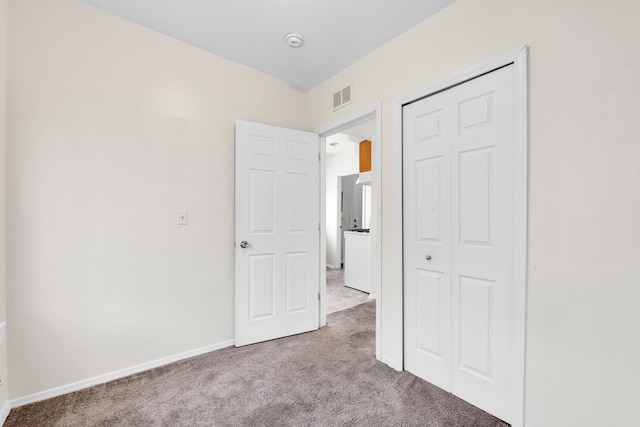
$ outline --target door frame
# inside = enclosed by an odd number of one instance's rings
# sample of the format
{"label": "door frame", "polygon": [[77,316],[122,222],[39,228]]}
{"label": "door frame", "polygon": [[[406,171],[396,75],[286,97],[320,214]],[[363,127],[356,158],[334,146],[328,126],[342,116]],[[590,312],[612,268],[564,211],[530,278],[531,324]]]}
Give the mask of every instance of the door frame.
{"label": "door frame", "polygon": [[374,268],[372,269],[373,293],[376,297],[376,328],[375,332],[376,352],[376,359],[381,360],[381,305],[382,305],[380,288],[381,280],[381,240],[382,236],[381,229],[382,225],[381,182],[381,140],[382,136],[381,127],[382,102],[378,101],[326,125],[319,127],[315,131],[320,137],[320,192],[321,196],[320,207],[320,263],[321,267],[320,276],[320,292],[321,296],[320,313],[320,327],[326,326],[326,258],[326,204],[324,195],[326,194],[326,137],[368,121],[376,119],[376,130],[375,139],[372,143],[372,169],[373,173],[372,198],[375,198],[375,204],[372,208],[372,212],[375,212],[375,223],[372,228],[372,236],[375,243],[372,251],[374,258]]}
{"label": "door frame", "polygon": [[514,115],[515,145],[514,149],[515,177],[514,212],[515,216],[514,229],[514,329],[515,333],[514,342],[514,379],[513,390],[514,402],[512,427],[520,427],[524,426],[524,397],[525,375],[527,261],[528,163],[528,47],[524,45],[446,79],[395,99],[393,107],[394,113],[394,159],[393,192],[394,196],[393,253],[402,255],[394,257],[393,270],[394,283],[393,292],[393,362],[391,366],[398,370],[404,370],[404,316],[403,301],[404,289],[403,266],[403,159],[402,110],[405,105],[442,91],[505,66],[513,64],[515,73],[515,90],[514,97],[517,110]]}

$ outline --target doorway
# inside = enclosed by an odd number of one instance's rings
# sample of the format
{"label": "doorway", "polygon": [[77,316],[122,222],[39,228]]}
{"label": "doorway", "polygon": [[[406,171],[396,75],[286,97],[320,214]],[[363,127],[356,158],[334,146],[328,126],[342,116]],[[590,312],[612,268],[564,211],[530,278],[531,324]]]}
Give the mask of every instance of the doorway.
{"label": "doorway", "polygon": [[[369,175],[370,190],[362,197],[368,197],[370,204],[369,221],[371,254],[370,258],[371,286],[371,294],[379,296],[380,270],[380,217],[381,207],[380,200],[377,196],[380,188],[380,174],[375,172],[380,170],[380,144],[381,130],[380,121],[381,103],[377,103],[315,131],[321,136],[321,193],[326,194],[330,192],[335,194],[323,199],[321,209],[323,216],[321,223],[321,264],[334,268],[341,267],[342,252],[342,238],[338,218],[340,213],[339,209],[337,170],[329,174],[327,170],[328,158],[331,152],[336,146],[328,145],[331,137],[341,133],[352,140],[350,147],[353,153],[358,142],[367,139],[371,141],[373,180]],[[326,291],[327,271],[323,269],[321,281],[321,326],[326,325],[327,305]],[[380,303],[376,307],[376,357],[380,360]],[[359,170],[357,162],[351,166],[344,166],[339,171],[342,176],[358,174]],[[366,133],[361,132],[363,125],[369,129]]]}
{"label": "doorway", "polygon": [[375,131],[375,120],[371,120],[354,128],[350,128],[326,138],[327,147],[326,164],[326,186],[327,222],[327,313],[355,306],[374,298],[371,283],[371,252],[372,240],[370,235],[371,191],[371,184],[367,174],[360,174],[359,167],[361,162],[368,154],[368,150],[362,150],[361,144],[365,141],[368,147]]}

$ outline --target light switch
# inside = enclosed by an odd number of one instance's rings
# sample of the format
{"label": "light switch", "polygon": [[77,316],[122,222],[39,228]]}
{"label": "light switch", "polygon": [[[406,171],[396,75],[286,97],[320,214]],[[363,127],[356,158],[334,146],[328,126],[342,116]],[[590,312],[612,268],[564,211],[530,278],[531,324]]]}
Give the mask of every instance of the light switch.
{"label": "light switch", "polygon": [[188,211],[185,209],[179,209],[177,212],[177,224],[180,225],[188,225]]}

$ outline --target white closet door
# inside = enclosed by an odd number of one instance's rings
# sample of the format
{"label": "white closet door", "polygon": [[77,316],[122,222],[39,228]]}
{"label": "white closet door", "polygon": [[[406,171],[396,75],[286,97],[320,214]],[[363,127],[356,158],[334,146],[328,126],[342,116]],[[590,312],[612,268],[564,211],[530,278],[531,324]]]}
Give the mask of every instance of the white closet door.
{"label": "white closet door", "polygon": [[450,185],[451,166],[450,139],[451,106],[446,92],[409,105],[403,109],[403,141],[404,282],[405,349],[404,363],[407,370],[446,390],[451,391],[451,218]]}
{"label": "white closet door", "polygon": [[513,314],[512,307],[514,216],[514,117],[514,81],[513,66],[507,66],[410,105],[404,109],[405,287],[405,363],[406,369],[506,421],[511,421],[513,373]]}

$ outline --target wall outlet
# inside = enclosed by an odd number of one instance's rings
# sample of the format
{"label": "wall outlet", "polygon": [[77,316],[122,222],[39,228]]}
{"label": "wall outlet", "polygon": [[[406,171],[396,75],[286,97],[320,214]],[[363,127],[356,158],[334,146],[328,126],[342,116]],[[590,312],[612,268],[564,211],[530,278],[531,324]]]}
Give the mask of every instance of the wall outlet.
{"label": "wall outlet", "polygon": [[180,225],[188,225],[188,211],[185,209],[179,209],[177,212],[177,224]]}

